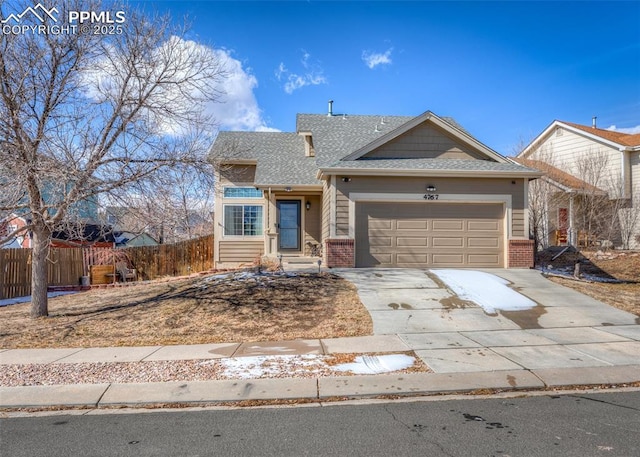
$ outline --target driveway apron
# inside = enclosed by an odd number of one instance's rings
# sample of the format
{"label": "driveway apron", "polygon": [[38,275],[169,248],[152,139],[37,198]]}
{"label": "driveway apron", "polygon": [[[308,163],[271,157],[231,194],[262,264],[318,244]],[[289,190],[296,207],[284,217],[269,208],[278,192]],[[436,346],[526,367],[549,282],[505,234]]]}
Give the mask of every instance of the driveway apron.
{"label": "driveway apron", "polygon": [[609,306],[577,292],[551,282],[534,270],[487,269],[482,271],[509,280],[509,287],[536,302],[537,307],[521,311],[501,311],[491,314],[471,301],[462,300],[429,270],[368,268],[364,269],[339,269],[334,272],[356,285],[360,299],[371,315],[374,335],[397,335],[436,372],[462,372],[575,367],[590,367],[640,364],[640,357],[632,357],[639,350],[640,332],[640,318]]}

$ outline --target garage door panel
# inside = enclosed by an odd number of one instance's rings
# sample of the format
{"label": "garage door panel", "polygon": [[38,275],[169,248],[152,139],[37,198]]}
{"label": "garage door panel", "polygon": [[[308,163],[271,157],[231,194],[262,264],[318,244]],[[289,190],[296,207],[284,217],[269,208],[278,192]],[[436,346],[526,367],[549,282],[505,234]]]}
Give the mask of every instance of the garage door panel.
{"label": "garage door panel", "polygon": [[500,259],[498,255],[484,254],[469,254],[467,257],[467,262],[469,266],[484,266],[482,267],[490,266],[494,266],[498,267],[501,263]]}
{"label": "garage door panel", "polygon": [[429,246],[428,238],[424,237],[396,237],[398,247],[403,246],[421,246],[425,247]]}
{"label": "garage door panel", "polygon": [[391,247],[393,244],[393,238],[389,236],[390,237],[385,237],[378,235],[370,239],[370,243],[369,243],[372,248],[377,247]]}
{"label": "garage door panel", "polygon": [[418,264],[423,265],[428,262],[428,256],[426,253],[422,254],[414,253],[402,254],[398,253],[396,257],[396,264],[409,264],[416,265]]}
{"label": "garage door panel", "polygon": [[393,224],[391,220],[390,220],[371,219],[369,223],[369,228],[371,229],[388,230],[392,230],[393,228]]}
{"label": "garage door panel", "polygon": [[433,237],[432,242],[433,248],[437,248],[464,247],[464,238],[460,237]]}
{"label": "garage door panel", "polygon": [[381,265],[389,265],[393,264],[393,255],[389,253],[384,253],[372,252],[371,255],[372,258]]}
{"label": "garage door panel", "polygon": [[482,220],[469,220],[467,228],[468,231],[491,231],[498,232],[500,229],[498,221]]}
{"label": "garage door panel", "polygon": [[457,254],[449,254],[441,253],[443,254],[434,253],[432,256],[432,262],[433,266],[442,266],[446,265],[455,266],[465,266],[465,257],[463,253]]}
{"label": "garage door panel", "polygon": [[433,230],[453,230],[460,231],[464,230],[464,221],[460,220],[433,220],[432,225]]}
{"label": "garage door panel", "polygon": [[437,203],[428,202],[412,203],[366,203],[356,203],[356,266],[407,267],[501,267],[504,261],[503,226],[504,210],[502,204]]}
{"label": "garage door panel", "polygon": [[426,220],[405,220],[399,219],[401,220],[397,220],[397,229],[400,230],[407,229],[411,229],[426,230],[428,225]]}
{"label": "garage door panel", "polygon": [[500,241],[498,237],[467,237],[467,246],[471,248],[481,248],[485,247],[492,248],[500,248]]}

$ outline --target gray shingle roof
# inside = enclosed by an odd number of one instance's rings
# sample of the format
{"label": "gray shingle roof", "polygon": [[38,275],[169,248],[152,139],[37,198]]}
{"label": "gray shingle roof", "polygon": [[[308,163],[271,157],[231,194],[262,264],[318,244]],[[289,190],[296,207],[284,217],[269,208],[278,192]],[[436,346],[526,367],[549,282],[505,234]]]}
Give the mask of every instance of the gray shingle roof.
{"label": "gray shingle roof", "polygon": [[[318,167],[326,167],[373,141],[386,133],[399,127],[413,118],[404,116],[333,116],[306,114],[297,114],[297,131],[311,131],[313,135],[313,140]],[[384,124],[381,123],[384,118]]]}
{"label": "gray shingle roof", "polygon": [[502,163],[485,160],[441,159],[422,159],[365,159],[350,161],[342,161],[332,164],[332,168],[348,168],[364,170],[365,169],[377,170],[384,169],[413,170],[456,171],[471,172],[475,171],[480,172],[527,172],[531,170],[515,163]]}
{"label": "gray shingle roof", "polygon": [[[317,169],[350,168],[362,170],[401,169],[413,170],[499,172],[522,173],[534,171],[516,163],[501,163],[489,160],[423,159],[378,159],[342,160],[347,156],[415,118],[409,116],[345,115],[297,114],[297,132],[311,132],[315,151],[315,157],[305,157],[304,138],[296,133],[270,132],[221,132],[212,147],[210,154],[211,158],[224,157],[235,159],[249,159],[257,161],[256,185],[304,185],[321,184],[316,178]],[[446,117],[440,119],[469,135],[454,119]]]}
{"label": "gray shingle roof", "polygon": [[220,132],[210,151],[210,159],[222,158],[226,160],[256,160],[257,164],[255,181],[257,185],[319,185],[322,183],[316,179],[317,168],[314,157],[305,157],[304,138],[296,133],[272,132]]}

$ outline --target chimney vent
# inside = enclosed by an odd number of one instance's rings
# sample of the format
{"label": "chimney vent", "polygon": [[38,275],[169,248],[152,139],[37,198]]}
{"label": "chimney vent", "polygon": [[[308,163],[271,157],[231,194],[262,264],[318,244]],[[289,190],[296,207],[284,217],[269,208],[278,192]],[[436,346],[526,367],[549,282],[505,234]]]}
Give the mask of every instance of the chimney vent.
{"label": "chimney vent", "polygon": [[327,116],[333,116],[333,109],[332,104],[333,106],[333,100],[329,100],[328,103],[328,112]]}
{"label": "chimney vent", "polygon": [[597,128],[596,119],[597,121],[597,116],[593,116],[592,119],[592,128]]}

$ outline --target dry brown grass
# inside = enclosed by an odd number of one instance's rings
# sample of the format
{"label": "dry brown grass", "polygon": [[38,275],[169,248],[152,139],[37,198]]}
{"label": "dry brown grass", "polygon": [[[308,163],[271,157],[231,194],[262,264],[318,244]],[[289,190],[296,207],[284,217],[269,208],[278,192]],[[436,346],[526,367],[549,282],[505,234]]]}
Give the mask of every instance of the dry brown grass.
{"label": "dry brown grass", "polygon": [[0,308],[0,348],[29,348],[133,346],[288,340],[302,338],[322,338],[369,335],[373,332],[371,318],[358,298],[355,286],[334,274],[317,274],[300,274],[296,276],[266,275],[255,277],[209,281],[202,278],[151,283],[129,287],[99,290],[53,298],[49,306],[49,317],[34,320],[29,317],[29,303]]}
{"label": "dry brown grass", "polygon": [[583,271],[601,276],[630,282],[624,283],[607,283],[575,281],[575,280],[553,277],[549,279],[564,286],[569,287],[609,305],[636,315],[640,317],[640,253],[620,253],[615,251],[601,259],[592,251],[583,251],[579,253],[564,254],[555,261],[547,261],[557,266],[572,265],[577,261],[581,261]]}

